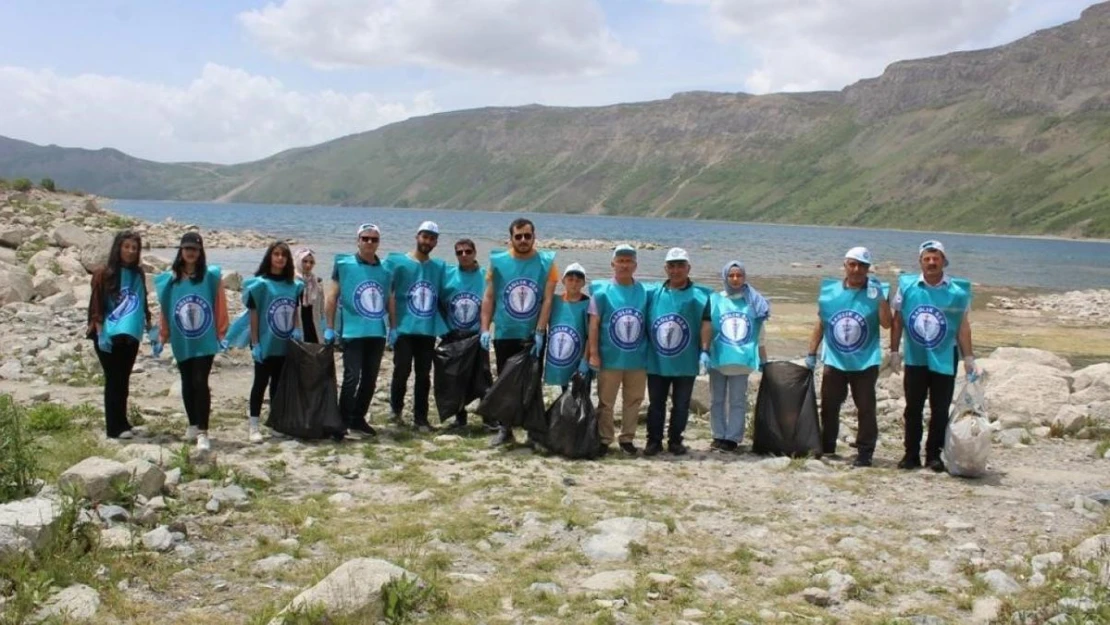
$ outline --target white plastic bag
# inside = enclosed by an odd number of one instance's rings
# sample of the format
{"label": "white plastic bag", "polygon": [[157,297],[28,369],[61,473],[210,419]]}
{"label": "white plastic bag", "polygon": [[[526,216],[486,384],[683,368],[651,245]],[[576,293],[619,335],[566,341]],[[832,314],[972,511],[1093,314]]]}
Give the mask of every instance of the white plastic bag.
{"label": "white plastic bag", "polygon": [[969,477],[980,477],[986,474],[991,450],[992,430],[987,415],[984,392],[978,383],[967,383],[962,389],[952,409],[942,452],[942,459],[949,473],[954,476]]}

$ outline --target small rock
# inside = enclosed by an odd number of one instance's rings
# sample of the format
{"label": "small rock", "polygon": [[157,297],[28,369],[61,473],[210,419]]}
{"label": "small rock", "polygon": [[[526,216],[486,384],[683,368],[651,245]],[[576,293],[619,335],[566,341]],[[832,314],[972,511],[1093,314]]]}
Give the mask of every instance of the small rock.
{"label": "small rock", "polygon": [[221,505],[230,505],[238,509],[248,508],[250,504],[250,499],[248,493],[241,487],[235,484],[214,489],[211,496],[213,500],[218,501]]}
{"label": "small rock", "polygon": [[97,590],[82,584],[75,584],[64,589],[49,599],[35,615],[31,617],[31,622],[36,623],[57,620],[69,623],[90,620],[94,618],[100,605],[100,598]]}
{"label": "small rock", "polygon": [[354,501],[354,497],[350,493],[344,492],[338,492],[328,497],[328,502],[336,506],[346,506],[350,504]]}
{"label": "small rock", "polygon": [[[346,616],[356,613],[369,607],[379,600],[381,587],[392,579],[403,577],[421,582],[415,574],[384,560],[368,558],[357,558],[343,563],[315,585],[296,596],[281,613],[285,613],[317,605],[330,617]],[[270,622],[274,624],[283,622],[279,617]]]}
{"label": "small rock", "polygon": [[99,517],[110,525],[114,525],[120,523],[125,523],[130,520],[131,516],[126,509],[115,505],[101,505],[97,507],[97,513]]}
{"label": "small rock", "polygon": [[117,550],[124,550],[132,548],[132,534],[130,528],[123,526],[116,526],[101,531],[99,537],[99,546],[104,549]]}
{"label": "small rock", "polygon": [[974,524],[964,522],[956,520],[947,521],[944,526],[949,532],[972,532],[976,529]]}
{"label": "small rock", "polygon": [[146,505],[149,509],[157,511],[163,510],[167,509],[167,505],[163,496],[156,496],[149,500]]}
{"label": "small rock", "polygon": [[1036,573],[1043,573],[1050,567],[1062,564],[1064,558],[1062,552],[1048,552],[1050,553],[1041,554],[1034,556],[1031,560],[1031,564],[1032,570]]}
{"label": "small rock", "polygon": [[682,617],[685,619],[695,620],[705,618],[707,615],[707,613],[699,609],[693,608],[687,608],[682,611]]}
{"label": "small rock", "polygon": [[411,501],[415,503],[429,501],[435,499],[435,494],[429,490],[425,490],[411,497]]}
{"label": "small rock", "polygon": [[843,538],[836,545],[837,549],[842,552],[851,554],[856,553],[862,553],[868,549],[867,545],[861,540],[851,536]]}
{"label": "small rock", "polygon": [[975,599],[972,605],[972,610],[971,621],[974,623],[980,623],[985,625],[996,621],[1002,606],[1002,601],[996,597],[984,597]]}
{"label": "small rock", "polygon": [[588,592],[596,592],[600,593],[611,592],[634,586],[635,584],[635,572],[628,570],[617,570],[598,573],[584,580],[579,584],[582,589]]}
{"label": "small rock", "polygon": [[791,459],[787,457],[774,457],[761,460],[756,465],[765,470],[775,472],[782,471],[788,468],[791,463]]}
{"label": "small rock", "polygon": [[815,459],[807,459],[804,464],[804,470],[809,472],[824,473],[828,473],[832,471],[832,469],[822,461]]}
{"label": "small rock", "polygon": [[162,552],[168,551],[173,548],[174,544],[173,536],[166,526],[161,526],[142,535],[142,542],[146,550]]}
{"label": "small rock", "polygon": [[13,535],[21,536],[30,543],[32,548],[38,548],[44,546],[48,541],[57,523],[61,510],[55,501],[39,496],[0,504],[0,527],[7,527],[11,529],[12,543],[14,547],[21,543]]}
{"label": "small rock", "polygon": [[718,573],[714,571],[707,571],[694,578],[695,586],[703,590],[711,592],[724,592],[732,590],[729,582]]}
{"label": "small rock", "polygon": [[116,493],[116,485],[127,482],[129,475],[128,468],[123,464],[114,460],[93,456],[85,459],[63,472],[59,479],[59,487],[73,489],[78,495],[94,501],[111,501]]}
{"label": "small rock", "polygon": [[677,583],[678,579],[676,576],[660,573],[649,573],[647,576],[648,581],[652,584],[659,587],[666,587],[671,586]]}
{"label": "small rock", "polygon": [[541,583],[542,582],[537,582],[530,585],[529,590],[532,592],[551,595],[558,595],[563,593],[562,589],[558,584],[549,582]]}
{"label": "small rock", "polygon": [[256,561],[251,567],[253,572],[260,574],[271,574],[287,567],[297,561],[294,557],[287,554],[281,553]]}
{"label": "small rock", "polygon": [[618,517],[601,521],[590,527],[598,534],[589,537],[582,543],[582,550],[593,562],[624,561],[629,557],[628,545],[632,542],[646,544],[648,535],[666,533],[666,525],[632,517]]}
{"label": "small rock", "polygon": [[46,402],[50,400],[51,395],[49,391],[39,391],[34,393],[30,395],[30,400],[34,402]]}
{"label": "small rock", "polygon": [[979,575],[979,578],[986,583],[989,588],[996,594],[1001,595],[1007,595],[1016,593],[1022,590],[1021,586],[1011,577],[1003,571],[997,569],[993,569]]}
{"label": "small rock", "polygon": [[805,601],[813,605],[820,607],[827,607],[832,603],[832,599],[828,591],[821,588],[814,587],[810,587],[802,590],[802,595]]}
{"label": "small rock", "polygon": [[205,506],[206,511],[212,514],[217,514],[220,510],[221,506],[219,501],[215,499],[210,499]]}
{"label": "small rock", "polygon": [[148,498],[155,497],[161,493],[166,480],[166,475],[157,465],[145,459],[138,458],[127,461],[125,465],[130,475],[130,483],[137,489],[137,493]]}
{"label": "small rock", "polygon": [[1057,604],[1061,609],[1085,612],[1090,612],[1099,608],[1099,604],[1087,597],[1080,598],[1063,598],[1058,600]]}
{"label": "small rock", "polygon": [[173,468],[165,472],[165,487],[176,487],[181,481],[181,468]]}
{"label": "small rock", "polygon": [[480,575],[469,573],[452,572],[446,575],[450,579],[468,582],[478,584],[483,584],[487,582],[487,578]]}

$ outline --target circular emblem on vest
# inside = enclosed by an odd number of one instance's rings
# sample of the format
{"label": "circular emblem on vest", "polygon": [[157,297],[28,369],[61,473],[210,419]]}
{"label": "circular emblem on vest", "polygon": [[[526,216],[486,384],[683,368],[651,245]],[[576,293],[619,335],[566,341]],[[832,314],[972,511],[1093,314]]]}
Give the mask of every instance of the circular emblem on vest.
{"label": "circular emblem on vest", "polygon": [[357,286],[354,292],[353,302],[356,310],[363,317],[374,319],[379,319],[385,316],[385,300],[384,291],[379,283],[372,281],[364,281]]}
{"label": "circular emblem on vest", "polygon": [[622,350],[631,351],[639,347],[643,339],[644,319],[643,313],[637,309],[628,307],[618,309],[612,314],[608,326],[608,332],[612,343]]}
{"label": "circular emblem on vest", "polygon": [[117,322],[131,314],[137,310],[139,305],[138,294],[132,289],[124,287],[120,289],[119,293],[116,299],[116,305],[109,315],[107,319],[113,322]]}
{"label": "circular emblem on vest", "polygon": [[663,356],[674,356],[685,350],[690,342],[690,328],[685,318],[680,315],[671,313],[663,315],[652,324],[652,332],[656,351]]}
{"label": "circular emblem on vest", "polygon": [[915,308],[908,317],[907,329],[911,339],[927,349],[932,349],[940,345],[944,340],[947,334],[948,324],[947,318],[939,308],[929,305],[922,305]]}
{"label": "circular emblem on vest", "polygon": [[746,313],[742,312],[729,312],[722,315],[720,319],[720,334],[723,341],[728,344],[737,346],[744,345],[750,342],[752,337],[752,324],[750,319]]}
{"label": "circular emblem on vest", "polygon": [[290,338],[295,326],[295,321],[296,303],[294,299],[287,297],[278,297],[273,300],[267,310],[267,322],[272,333],[279,339],[286,340]]}
{"label": "circular emblem on vest", "polygon": [[550,330],[547,352],[547,360],[553,365],[561,367],[569,365],[580,359],[582,340],[578,331],[569,325],[555,325]]}
{"label": "circular emblem on vest", "polygon": [[479,319],[481,304],[481,300],[477,295],[467,292],[455,294],[450,301],[450,308],[452,321],[456,328],[463,329],[469,328],[477,323]]}
{"label": "circular emblem on vest", "polygon": [[431,318],[435,312],[437,301],[437,294],[435,289],[431,283],[427,281],[418,281],[411,286],[408,292],[408,300],[407,307],[410,313],[418,317],[425,318]]}
{"label": "circular emblem on vest", "polygon": [[868,339],[869,331],[865,317],[853,310],[844,310],[836,313],[829,319],[830,333],[833,345],[836,351],[845,354],[853,353],[861,349]]}
{"label": "circular emblem on vest", "polygon": [[540,293],[537,283],[524,277],[510,281],[505,287],[503,295],[506,311],[511,318],[523,320],[532,318],[537,313],[540,300]]}
{"label": "circular emblem on vest", "polygon": [[175,323],[184,336],[189,339],[193,339],[201,337],[212,327],[214,314],[211,305],[204,299],[197,295],[189,294],[177,301],[173,313]]}

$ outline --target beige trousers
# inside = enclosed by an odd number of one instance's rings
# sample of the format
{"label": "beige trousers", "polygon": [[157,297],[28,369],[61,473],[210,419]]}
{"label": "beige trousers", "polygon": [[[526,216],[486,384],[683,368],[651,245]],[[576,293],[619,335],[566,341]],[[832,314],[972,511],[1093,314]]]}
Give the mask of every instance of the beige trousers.
{"label": "beige trousers", "polygon": [[647,379],[646,370],[603,370],[598,373],[597,383],[599,402],[598,419],[600,439],[603,445],[609,445],[613,443],[615,430],[614,421],[614,407],[618,389],[622,390],[622,421],[619,442],[633,442],[638,424],[639,412],[645,398]]}

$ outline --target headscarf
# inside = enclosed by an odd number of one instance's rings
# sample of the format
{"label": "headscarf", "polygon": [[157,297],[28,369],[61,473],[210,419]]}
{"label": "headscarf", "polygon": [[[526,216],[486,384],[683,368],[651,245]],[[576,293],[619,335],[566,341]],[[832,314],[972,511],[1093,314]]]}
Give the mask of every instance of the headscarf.
{"label": "headscarf", "polygon": [[307,306],[312,306],[321,293],[321,288],[318,280],[312,272],[304,272],[302,268],[302,263],[303,259],[309,256],[315,257],[314,251],[307,247],[303,247],[296,250],[294,254],[295,258],[295,268],[297,275],[299,275],[304,283],[304,289],[302,297],[302,305]]}
{"label": "headscarf", "polygon": [[764,320],[768,319],[770,314],[770,304],[746,279],[743,286],[736,290],[729,284],[728,277],[731,269],[736,268],[746,272],[744,264],[738,260],[731,260],[724,265],[721,272],[722,279],[724,283],[725,294],[730,297],[735,297],[742,294],[746,299],[756,318]]}

